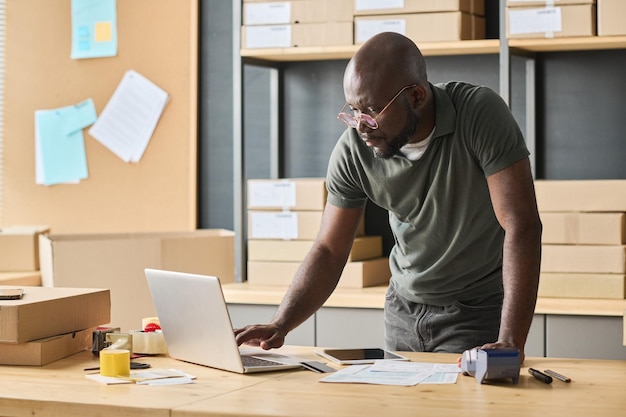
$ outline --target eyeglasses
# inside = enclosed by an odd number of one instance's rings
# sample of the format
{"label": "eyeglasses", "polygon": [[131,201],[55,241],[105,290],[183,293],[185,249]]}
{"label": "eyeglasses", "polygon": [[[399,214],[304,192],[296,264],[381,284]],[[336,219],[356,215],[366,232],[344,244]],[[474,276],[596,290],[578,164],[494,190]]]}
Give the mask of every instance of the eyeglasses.
{"label": "eyeglasses", "polygon": [[354,110],[355,115],[345,112],[346,106],[350,106],[346,102],[339,113],[338,112],[337,118],[342,122],[348,126],[357,129],[362,121],[366,126],[366,127],[372,130],[378,129],[379,125],[377,120],[384,111],[407,89],[417,86],[417,84],[412,84],[404,87],[397,93],[377,115],[375,118],[358,110]]}

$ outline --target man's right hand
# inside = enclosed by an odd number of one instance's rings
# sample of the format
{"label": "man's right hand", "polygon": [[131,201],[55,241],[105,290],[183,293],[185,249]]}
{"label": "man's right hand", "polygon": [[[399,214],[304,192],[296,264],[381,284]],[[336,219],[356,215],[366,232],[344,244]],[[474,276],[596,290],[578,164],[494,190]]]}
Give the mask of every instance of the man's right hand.
{"label": "man's right hand", "polygon": [[242,328],[236,329],[234,331],[238,345],[246,344],[260,347],[265,350],[281,347],[284,343],[286,333],[282,332],[279,327],[273,324],[265,324],[263,325],[257,324],[255,325],[249,325]]}

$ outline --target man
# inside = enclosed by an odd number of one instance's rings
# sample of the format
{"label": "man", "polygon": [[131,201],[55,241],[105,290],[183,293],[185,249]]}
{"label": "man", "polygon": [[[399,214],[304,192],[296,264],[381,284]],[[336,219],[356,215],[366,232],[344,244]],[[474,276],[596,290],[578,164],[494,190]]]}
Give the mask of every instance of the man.
{"label": "man", "polygon": [[541,229],[527,149],[521,133],[508,108],[498,95],[489,89],[460,82],[452,82],[435,86],[428,82],[424,59],[416,45],[408,38],[394,33],[382,33],[369,39],[348,63],[344,76],[344,91],[347,102],[337,117],[349,127],[340,138],[331,156],[327,174],[328,199],[319,233],[271,322],[235,330],[238,343],[254,343],[265,349],[280,347],[286,334],[316,312],[334,290],[350,251],[367,199],[388,210],[395,244],[390,254],[391,279],[385,302],[385,344],[389,350],[456,352],[479,346],[484,348],[513,347],[520,350],[522,360],[536,301],[541,251]]}

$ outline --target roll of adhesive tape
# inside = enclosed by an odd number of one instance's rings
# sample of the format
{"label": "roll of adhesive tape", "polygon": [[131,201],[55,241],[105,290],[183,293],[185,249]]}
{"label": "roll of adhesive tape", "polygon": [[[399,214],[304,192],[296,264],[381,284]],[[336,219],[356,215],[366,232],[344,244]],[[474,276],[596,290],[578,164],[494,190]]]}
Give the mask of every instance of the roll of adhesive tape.
{"label": "roll of adhesive tape", "polygon": [[158,317],[148,317],[142,319],[142,330],[144,330],[145,329],[147,324],[153,323],[156,324],[160,324]]}
{"label": "roll of adhesive tape", "polygon": [[100,375],[104,376],[115,377],[121,376],[127,378],[130,374],[130,351],[125,349],[102,349],[99,354],[100,362]]}
{"label": "roll of adhesive tape", "polygon": [[133,347],[133,352],[139,354],[157,355],[158,354],[167,354],[167,346],[162,332],[153,332],[131,331]]}

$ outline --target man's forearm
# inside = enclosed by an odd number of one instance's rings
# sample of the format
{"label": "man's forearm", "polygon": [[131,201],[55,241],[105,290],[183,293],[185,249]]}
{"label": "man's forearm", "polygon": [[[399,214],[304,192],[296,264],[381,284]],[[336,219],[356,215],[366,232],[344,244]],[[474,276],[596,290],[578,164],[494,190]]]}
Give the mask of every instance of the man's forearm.
{"label": "man's forearm", "polygon": [[522,349],[526,341],[534,313],[536,302],[541,256],[541,229],[539,225],[531,231],[519,234],[507,233],[503,250],[503,273],[504,299],[499,340],[512,343]]}
{"label": "man's forearm", "polygon": [[315,246],[309,253],[299,268],[290,286],[271,322],[277,325],[286,333],[292,330],[316,312],[328,298],[335,288],[345,265],[346,259],[337,259],[323,249]]}

